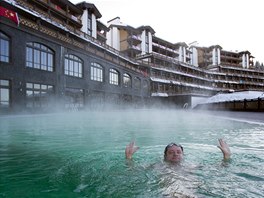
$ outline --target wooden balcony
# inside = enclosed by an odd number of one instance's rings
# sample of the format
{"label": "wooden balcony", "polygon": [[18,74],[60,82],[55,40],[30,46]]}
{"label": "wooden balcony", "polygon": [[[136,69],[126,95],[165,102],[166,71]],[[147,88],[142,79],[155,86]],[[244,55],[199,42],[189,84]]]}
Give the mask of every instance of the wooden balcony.
{"label": "wooden balcony", "polygon": [[[63,21],[62,25],[63,24],[65,24],[68,22],[66,20],[76,27],[80,28],[82,27],[82,23],[81,19],[75,16],[58,5],[55,4],[47,0],[32,0],[28,1],[20,0],[16,0],[17,3],[22,6],[32,11],[40,14],[48,18],[52,18],[53,21],[55,17],[57,21]],[[50,10],[50,15],[49,13]]]}

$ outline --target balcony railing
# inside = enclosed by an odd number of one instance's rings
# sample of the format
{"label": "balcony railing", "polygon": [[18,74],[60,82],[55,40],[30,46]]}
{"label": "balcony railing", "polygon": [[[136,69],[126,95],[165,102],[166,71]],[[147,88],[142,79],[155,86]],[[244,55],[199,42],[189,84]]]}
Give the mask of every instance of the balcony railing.
{"label": "balcony railing", "polygon": [[[80,24],[82,24],[82,20],[77,17],[64,10],[59,6],[53,3],[48,1],[49,0],[37,0],[39,3],[39,1],[47,7],[49,7],[56,11],[64,16],[65,16],[70,19]],[[23,0],[16,0],[16,1],[19,5],[24,6],[31,9],[32,10],[43,13],[44,12],[39,10],[41,9],[39,9],[34,6],[33,6],[29,3]]]}

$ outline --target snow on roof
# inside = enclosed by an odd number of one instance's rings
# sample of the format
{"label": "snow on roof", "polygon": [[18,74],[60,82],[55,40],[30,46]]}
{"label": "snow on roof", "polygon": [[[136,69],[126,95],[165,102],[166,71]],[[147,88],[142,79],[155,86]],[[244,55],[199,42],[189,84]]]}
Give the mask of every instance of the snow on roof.
{"label": "snow on roof", "polygon": [[161,93],[155,92],[157,93],[152,93],[151,96],[155,96],[164,97],[168,97],[168,94],[166,93]]}
{"label": "snow on roof", "polygon": [[246,91],[242,92],[226,93],[220,93],[215,95],[200,103],[202,104],[209,103],[226,102],[230,101],[234,101],[249,100],[261,98],[264,98],[264,92],[254,91]]}

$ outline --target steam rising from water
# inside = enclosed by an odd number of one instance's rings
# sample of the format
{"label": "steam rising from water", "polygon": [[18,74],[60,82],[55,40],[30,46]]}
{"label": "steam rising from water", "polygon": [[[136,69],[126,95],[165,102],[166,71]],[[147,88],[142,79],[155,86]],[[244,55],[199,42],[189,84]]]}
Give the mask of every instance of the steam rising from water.
{"label": "steam rising from water", "polygon": [[[260,124],[252,124],[240,121],[231,121],[225,114],[225,119],[215,115],[188,111],[137,109],[139,110],[110,110],[102,112],[93,111],[21,116],[0,117],[0,163],[1,167],[0,174],[0,196],[13,197],[18,195],[28,197],[47,197],[51,196],[74,197],[78,196],[85,197],[107,197],[111,196],[126,197],[160,197],[168,195],[190,194],[199,197],[261,197],[263,187],[264,137],[263,139],[264,126]],[[170,142],[182,143],[185,153],[185,160],[181,169],[163,166],[163,149]],[[222,154],[216,146],[218,137],[224,137],[229,143],[233,153],[231,164],[222,164]],[[135,140],[140,149],[134,156],[133,164],[128,164],[124,158],[124,148],[131,140]]]}

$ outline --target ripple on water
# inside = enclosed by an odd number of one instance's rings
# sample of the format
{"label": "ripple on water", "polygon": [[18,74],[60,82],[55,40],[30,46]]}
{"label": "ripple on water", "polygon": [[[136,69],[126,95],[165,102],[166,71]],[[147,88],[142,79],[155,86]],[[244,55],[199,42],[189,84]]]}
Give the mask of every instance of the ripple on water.
{"label": "ripple on water", "polygon": [[[10,117],[0,121],[0,184],[1,190],[0,197],[15,197],[15,193],[25,197],[109,197],[113,196],[120,197],[161,197],[171,193],[179,193],[176,189],[193,192],[196,197],[262,197],[264,188],[263,184],[264,140],[263,132],[264,126],[228,120],[195,113],[168,111],[147,111],[136,111],[88,112],[77,114],[63,114],[40,116]],[[173,141],[183,144],[185,155],[185,163],[187,167],[194,164],[189,170],[183,173],[172,171],[165,172],[154,169],[152,165],[158,163],[162,163],[164,146]],[[233,153],[231,162],[226,167],[222,163],[222,154],[216,146],[218,137],[224,137],[228,142]],[[140,148],[134,157],[133,163],[127,164],[124,158],[124,149],[126,144],[134,139]],[[1,182],[4,177],[5,183]]]}

